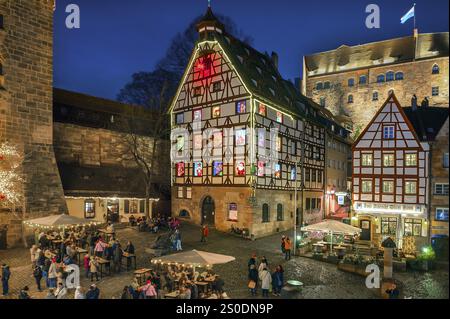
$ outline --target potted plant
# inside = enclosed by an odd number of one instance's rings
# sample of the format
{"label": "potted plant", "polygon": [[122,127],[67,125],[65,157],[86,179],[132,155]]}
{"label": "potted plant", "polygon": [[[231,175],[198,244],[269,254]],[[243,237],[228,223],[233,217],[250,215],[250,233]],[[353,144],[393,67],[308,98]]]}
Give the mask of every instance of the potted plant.
{"label": "potted plant", "polygon": [[428,245],[429,246],[424,246],[421,253],[413,264],[415,269],[424,271],[428,271],[432,269],[434,265],[434,261],[436,257],[435,252],[432,247]]}

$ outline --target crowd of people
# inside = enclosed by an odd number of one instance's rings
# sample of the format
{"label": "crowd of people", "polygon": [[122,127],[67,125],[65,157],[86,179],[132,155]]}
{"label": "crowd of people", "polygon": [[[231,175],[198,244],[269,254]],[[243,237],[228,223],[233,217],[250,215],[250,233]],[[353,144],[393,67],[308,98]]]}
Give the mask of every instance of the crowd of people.
{"label": "crowd of people", "polygon": [[257,294],[258,287],[261,287],[262,297],[269,297],[270,290],[274,296],[280,296],[282,287],[284,286],[284,271],[281,265],[274,267],[271,273],[268,261],[266,257],[262,256],[258,263],[257,255],[254,253],[248,262],[248,287],[252,296],[256,296]]}
{"label": "crowd of people", "polygon": [[[133,281],[130,285],[124,287],[121,297],[123,299],[154,299],[163,298],[168,294],[175,293],[171,298],[182,299],[217,299],[228,298],[224,288],[225,283],[221,277],[210,270],[202,272],[194,271],[194,268],[180,265],[169,265],[166,267],[161,267],[157,270],[151,270],[146,277],[144,283],[141,282],[139,277],[135,277]],[[200,289],[199,282],[209,282],[206,289],[204,284]]]}

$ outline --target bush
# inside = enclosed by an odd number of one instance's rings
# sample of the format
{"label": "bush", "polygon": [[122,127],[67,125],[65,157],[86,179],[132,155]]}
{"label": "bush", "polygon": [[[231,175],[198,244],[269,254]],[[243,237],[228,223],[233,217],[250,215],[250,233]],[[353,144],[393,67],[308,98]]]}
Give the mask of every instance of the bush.
{"label": "bush", "polygon": [[422,252],[417,258],[418,260],[423,261],[431,261],[435,260],[436,256],[434,249],[433,250],[432,246],[428,245],[429,246],[425,246],[422,248]]}

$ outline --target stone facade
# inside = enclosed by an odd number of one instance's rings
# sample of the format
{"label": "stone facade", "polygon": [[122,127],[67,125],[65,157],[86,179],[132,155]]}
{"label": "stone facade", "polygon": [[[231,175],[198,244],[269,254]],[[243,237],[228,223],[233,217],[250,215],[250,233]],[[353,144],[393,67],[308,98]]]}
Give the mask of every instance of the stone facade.
{"label": "stone facade", "polygon": [[435,195],[435,183],[443,183],[448,185],[449,179],[449,170],[448,165],[444,165],[444,154],[448,159],[449,149],[449,121],[447,117],[447,120],[432,144],[431,161],[431,192],[432,192],[430,209],[431,221],[431,235],[449,235],[449,222],[436,220],[436,208],[449,208],[449,199],[448,195]]}
{"label": "stone facade", "polygon": [[[419,105],[426,96],[429,100],[429,105],[448,107],[449,103],[449,82],[448,33],[440,34],[419,34],[419,45],[425,46],[425,37],[441,37],[447,41],[447,47],[441,47],[435,57],[428,49],[417,48],[414,54],[414,46],[408,47],[409,42],[401,47],[403,39],[395,39],[352,47],[342,46],[336,50],[313,55],[305,58],[304,78],[302,88],[304,94],[331,111],[335,116],[346,115],[351,119],[346,125],[354,134],[354,139],[358,136],[374,116],[382,102],[387,99],[390,91],[395,93],[402,106],[410,106],[413,93],[417,96]],[[384,61],[378,62],[366,58],[375,52],[385,52],[386,56]],[[385,81],[378,83],[377,78],[380,74],[386,76],[388,72],[394,72],[394,79],[390,82],[385,77]],[[401,57],[393,63],[390,55],[393,51],[402,53],[406,57]],[[433,66],[439,66],[439,73],[433,74]],[[402,73],[403,77],[396,80],[395,75]],[[433,88],[437,88],[438,92],[433,95]],[[365,77],[365,81],[360,82],[361,76]],[[348,84],[352,78],[354,85]],[[314,66],[318,70],[310,70]],[[321,88],[325,83],[327,83],[326,87]]]}
{"label": "stone facade", "polygon": [[[4,29],[0,31],[0,61],[3,71],[0,84],[0,138],[11,142],[26,154],[26,159],[23,165],[25,201],[26,218],[51,214],[64,213],[67,209],[53,149],[52,120],[53,52],[53,0],[0,0],[0,13],[3,17],[4,23]],[[8,239],[9,244],[14,244],[20,237],[20,217],[7,209],[0,213],[0,224],[9,224]]]}
{"label": "stone facade", "polygon": [[[202,208],[205,198],[211,197],[214,203],[214,215],[213,222],[208,224],[223,232],[227,232],[231,230],[232,225],[239,228],[249,230],[249,235],[254,239],[266,236],[274,233],[293,229],[295,216],[294,211],[294,192],[272,190],[256,189],[254,193],[251,187],[231,187],[197,186],[187,187],[180,186],[172,188],[172,198],[177,199],[172,202],[172,216],[180,217],[196,224],[202,224]],[[320,209],[305,209],[303,216],[298,215],[298,223],[305,222],[309,224],[315,223],[322,220],[322,210]],[[303,196],[303,207],[305,207],[307,199],[316,198],[323,198],[323,193],[307,191]],[[237,220],[231,220],[229,214],[230,204],[236,204],[237,210]],[[268,220],[263,220],[263,205],[268,204]],[[298,190],[298,196],[300,202],[301,199],[301,192]],[[187,190],[191,194],[188,199],[186,195]]]}

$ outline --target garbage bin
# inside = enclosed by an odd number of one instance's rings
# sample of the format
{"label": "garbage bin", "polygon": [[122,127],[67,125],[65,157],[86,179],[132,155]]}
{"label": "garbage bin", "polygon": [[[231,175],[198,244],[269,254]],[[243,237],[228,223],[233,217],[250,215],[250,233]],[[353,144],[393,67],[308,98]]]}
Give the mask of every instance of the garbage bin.
{"label": "garbage bin", "polygon": [[303,299],[302,295],[301,294],[301,288],[304,284],[299,281],[292,280],[288,281],[287,281],[286,285],[283,287],[280,294],[282,299]]}
{"label": "garbage bin", "polygon": [[431,243],[432,247],[436,254],[436,258],[439,260],[448,260],[449,243],[449,239],[447,235],[433,235],[431,239]]}
{"label": "garbage bin", "polygon": [[0,250],[6,250],[7,248],[7,225],[0,225]]}

